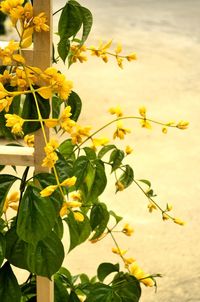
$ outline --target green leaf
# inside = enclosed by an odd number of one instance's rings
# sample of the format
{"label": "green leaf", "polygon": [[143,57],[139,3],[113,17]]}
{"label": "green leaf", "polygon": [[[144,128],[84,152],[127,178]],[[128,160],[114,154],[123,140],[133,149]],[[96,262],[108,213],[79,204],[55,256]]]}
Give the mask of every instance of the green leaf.
{"label": "green leaf", "polygon": [[63,222],[60,216],[58,216],[58,217],[55,224],[53,229],[56,234],[60,240],[61,239],[62,239],[64,231]]}
{"label": "green leaf", "polygon": [[113,149],[116,149],[116,146],[114,145],[107,145],[103,147],[102,148],[99,152],[98,154],[98,158],[100,158],[100,159],[108,152]]}
{"label": "green leaf", "polygon": [[92,230],[96,232],[95,233],[92,238],[92,240],[93,240],[99,237],[105,230],[109,220],[109,213],[105,204],[103,203],[97,203],[92,207],[90,215],[90,222]]}
{"label": "green leaf", "polygon": [[52,118],[58,118],[60,114],[61,104],[64,102],[57,96],[53,96],[52,99]]}
{"label": "green leaf", "polygon": [[75,220],[73,213],[70,213],[64,220],[67,224],[69,229],[70,237],[70,243],[69,252],[77,246],[84,242],[89,236],[91,232],[91,228],[90,225],[89,220],[86,215],[84,215],[84,219],[82,222],[78,221]]}
{"label": "green leaf", "polygon": [[60,56],[64,63],[65,63],[66,59],[70,49],[70,42],[68,38],[66,36],[62,35],[58,44],[58,47],[57,48],[59,56]]}
{"label": "green leaf", "polygon": [[85,153],[89,160],[95,160],[96,158],[96,154],[94,150],[92,148],[88,147],[85,147],[83,148]]}
{"label": "green leaf", "polygon": [[91,13],[87,8],[80,6],[79,9],[82,16],[83,27],[83,31],[82,35],[81,44],[83,44],[86,40],[87,39],[92,27],[93,22],[93,18]]}
{"label": "green leaf", "polygon": [[72,140],[71,139],[67,139],[60,144],[58,149],[61,154],[64,158],[64,159],[68,159],[69,157],[74,159],[73,154],[73,150],[75,146],[76,145],[72,144]]}
{"label": "green leaf", "polygon": [[119,180],[124,186],[124,188],[128,188],[126,187],[130,186],[134,179],[134,173],[132,168],[128,165],[125,166],[125,171],[123,173],[120,177]]}
{"label": "green leaf", "polygon": [[86,176],[85,177],[84,181],[87,187],[87,190],[89,193],[91,189],[94,182],[95,176],[95,171],[96,173],[95,169],[96,170],[94,165],[89,162],[87,166]]}
{"label": "green leaf", "polygon": [[80,300],[75,292],[72,290],[69,297],[69,301],[72,302],[80,302]]}
{"label": "green leaf", "polygon": [[125,155],[123,151],[118,149],[114,149],[116,150],[113,150],[110,156],[110,158],[109,162],[111,163],[112,167],[112,172],[116,170],[121,165],[122,161],[123,160]]}
{"label": "green leaf", "polygon": [[107,181],[104,164],[103,163],[101,160],[96,160],[95,163],[95,173],[93,182],[88,195],[87,197],[89,201],[94,202],[97,198],[98,196],[102,194],[106,186],[107,182]]}
{"label": "green leaf", "polygon": [[10,262],[6,262],[0,270],[0,301],[5,302],[20,302],[21,297],[21,293],[20,288],[18,284],[17,280],[13,272],[9,263]]}
{"label": "green leaf", "polygon": [[119,272],[119,264],[115,264],[115,265],[111,263],[104,263],[100,264],[97,270],[97,274],[98,278],[102,283],[106,277],[110,274],[114,272]]}
{"label": "green leaf", "polygon": [[[25,119],[38,119],[37,107],[36,106],[34,96],[31,94],[27,94],[23,105],[23,109],[21,117]],[[36,93],[38,104],[42,118],[45,119],[49,117],[50,111],[50,106],[49,101],[43,98],[38,94]],[[29,133],[34,132],[39,129],[41,128],[40,122],[25,122],[23,126],[23,131],[25,135]]]}
{"label": "green leaf", "polygon": [[118,295],[111,289],[113,288],[109,286],[101,283],[96,283],[92,288],[90,292],[85,301],[86,302],[122,302],[122,301]]}
{"label": "green leaf", "polygon": [[1,232],[0,235],[0,268],[3,262],[5,257],[6,243],[5,237]]}
{"label": "green leaf", "polygon": [[64,37],[67,39],[73,36],[75,36],[81,27],[82,23],[82,16],[79,9],[76,5],[74,5],[72,1],[69,1],[65,6],[61,14],[58,25],[58,33],[61,38]]}
{"label": "green leaf", "polygon": [[113,211],[109,211],[111,217],[112,215],[115,219],[117,225],[123,218],[124,217],[119,216]]}
{"label": "green leaf", "polygon": [[81,112],[82,106],[82,102],[79,96],[78,95],[78,94],[73,91],[72,91],[69,96],[67,101],[67,105],[71,107],[71,111],[72,115],[71,114],[70,119],[75,120],[73,121],[77,121]]}
{"label": "green leaf", "polygon": [[145,179],[141,179],[138,181],[145,183],[150,189],[151,185],[151,182]]}
{"label": "green leaf", "polygon": [[20,239],[16,232],[16,228],[14,227],[12,227],[6,234],[5,239],[6,237],[6,257],[10,263],[16,266],[17,267],[28,270],[27,259],[28,245],[29,244],[24,241]]}
{"label": "green leaf", "polygon": [[13,184],[18,178],[14,176],[6,174],[1,174],[0,177],[0,193],[1,191],[0,198],[0,217],[1,217],[4,204],[6,197],[10,189]]}
{"label": "green leaf", "polygon": [[58,159],[55,166],[57,171],[58,176],[60,181],[61,182],[66,179],[73,176],[73,164],[71,160],[70,159],[66,160],[65,159],[61,154],[57,152],[58,158]]}
{"label": "green leaf", "polygon": [[119,295],[123,302],[138,302],[140,298],[141,294],[141,289],[139,281],[133,276],[130,275],[126,273],[120,272],[115,276],[112,284],[112,288],[115,292],[115,293]]}
{"label": "green leaf", "polygon": [[68,302],[69,300],[69,295],[67,290],[65,284],[63,284],[62,277],[57,274],[54,277],[54,302]]}
{"label": "green leaf", "polygon": [[37,275],[44,276],[49,278],[58,271],[61,266],[64,259],[64,249],[61,241],[54,232],[51,232],[48,237],[46,237],[42,240],[39,241],[36,246],[29,244],[28,247],[27,263],[28,263],[29,270]]}
{"label": "green leaf", "polygon": [[76,185],[75,183],[77,190],[84,182],[87,171],[87,168],[90,162],[89,161],[87,157],[88,156],[79,156],[75,162],[74,164],[73,171],[73,175],[77,177]]}
{"label": "green leaf", "polygon": [[57,205],[53,203],[51,199],[47,197],[44,198],[40,196],[40,190],[36,187],[32,185],[29,185],[26,190],[23,196],[20,204],[17,222],[17,232],[19,237],[23,240],[29,243],[36,244],[40,240],[46,237],[50,233],[52,229],[55,224],[58,213],[57,212]]}

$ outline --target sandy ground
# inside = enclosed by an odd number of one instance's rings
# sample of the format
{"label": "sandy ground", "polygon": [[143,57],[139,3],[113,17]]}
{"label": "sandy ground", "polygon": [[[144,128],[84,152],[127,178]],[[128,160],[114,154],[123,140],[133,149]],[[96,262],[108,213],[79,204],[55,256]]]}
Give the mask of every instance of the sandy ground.
{"label": "sandy ground", "polygon": [[[136,114],[139,106],[144,105],[148,108],[149,117],[164,121],[181,119],[190,121],[190,128],[186,131],[170,130],[168,134],[164,135],[159,127],[154,126],[152,131],[141,129],[137,122],[126,122],[127,127],[133,128],[125,143],[133,146],[134,152],[130,159],[137,179],[145,178],[151,180],[154,189],[158,196],[157,200],[164,207],[167,202],[174,203],[174,214],[187,221],[186,226],[182,227],[169,222],[163,222],[159,213],[149,214],[147,210],[147,201],[141,192],[133,186],[118,194],[114,195],[114,183],[111,178],[110,184],[106,192],[102,195],[101,200],[108,203],[111,208],[121,215],[125,217],[125,221],[131,223],[136,231],[130,239],[119,234],[120,245],[128,250],[128,255],[136,258],[138,262],[147,272],[163,274],[163,278],[158,280],[158,290],[144,288],[141,302],[200,302],[200,267],[199,260],[200,252],[199,229],[200,196],[199,171],[200,156],[199,129],[199,104],[200,88],[199,84],[200,66],[199,60],[200,52],[199,16],[200,8],[200,1],[196,0],[187,1],[183,0],[166,1],[160,0],[109,0],[105,1],[91,0],[79,1],[91,10],[94,16],[94,25],[89,44],[97,44],[99,39],[108,40],[113,38],[113,43],[122,42],[125,54],[136,50],[139,60],[135,62],[125,64],[123,71],[118,68],[114,62],[110,62],[106,65],[97,58],[90,58],[86,65],[76,64],[70,69],[62,68],[68,77],[74,81],[74,89],[81,96],[83,103],[82,124],[90,124],[99,127],[110,119],[107,109],[120,103],[125,113],[130,114]],[[88,243],[84,244],[66,257],[65,265],[76,273],[87,271],[91,276],[95,274],[97,263],[110,261],[117,262],[117,257],[111,253],[112,242],[109,238],[95,245]],[[111,126],[105,134],[111,138],[114,130]],[[65,2],[59,1],[59,8]]]}

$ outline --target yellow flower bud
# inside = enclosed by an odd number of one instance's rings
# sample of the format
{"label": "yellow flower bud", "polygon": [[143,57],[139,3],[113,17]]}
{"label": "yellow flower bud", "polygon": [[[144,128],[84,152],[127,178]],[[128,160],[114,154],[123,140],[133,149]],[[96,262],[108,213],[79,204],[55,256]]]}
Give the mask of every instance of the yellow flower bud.
{"label": "yellow flower bud", "polygon": [[125,151],[127,155],[131,154],[133,151],[133,149],[128,145],[127,147],[126,145]]}
{"label": "yellow flower bud", "polygon": [[134,233],[134,229],[127,223],[128,224],[125,224],[122,230],[122,231],[125,235],[130,236]]}
{"label": "yellow flower bud", "polygon": [[85,221],[84,220],[84,216],[81,212],[75,211],[77,212],[73,212],[74,217],[76,221],[81,222]]}
{"label": "yellow flower bud", "polygon": [[123,191],[125,188],[123,184],[119,181],[118,180],[115,184],[117,191]]}
{"label": "yellow flower bud", "polygon": [[166,134],[167,134],[168,129],[165,127],[163,127],[162,130],[163,133]]}
{"label": "yellow flower bud", "polygon": [[170,219],[169,218],[169,217],[166,213],[162,213],[162,217],[163,221]]}
{"label": "yellow flower bud", "polygon": [[126,250],[122,250],[118,248],[114,247],[113,246],[112,251],[114,253],[122,256],[128,251]]}
{"label": "yellow flower bud", "polygon": [[58,186],[56,185],[51,185],[49,186],[48,186],[40,192],[41,197],[47,197],[51,195],[56,189]]}
{"label": "yellow flower bud", "polygon": [[61,186],[65,186],[70,187],[74,185],[75,185],[77,179],[74,175],[73,177],[65,179],[61,184]]}
{"label": "yellow flower bud", "polygon": [[178,218],[175,218],[173,219],[174,223],[175,223],[182,226],[185,225],[185,222]]}
{"label": "yellow flower bud", "polygon": [[187,129],[189,124],[189,122],[185,121],[181,121],[175,126],[178,128],[182,130]]}
{"label": "yellow flower bud", "polygon": [[145,118],[146,116],[146,107],[143,106],[139,108],[139,114],[143,117]]}

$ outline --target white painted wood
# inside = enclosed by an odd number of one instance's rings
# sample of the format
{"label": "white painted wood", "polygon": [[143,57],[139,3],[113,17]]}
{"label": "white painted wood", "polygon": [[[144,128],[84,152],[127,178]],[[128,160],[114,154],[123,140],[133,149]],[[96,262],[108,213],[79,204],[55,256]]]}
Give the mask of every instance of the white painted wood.
{"label": "white painted wood", "polygon": [[0,164],[2,165],[6,165],[25,166],[34,166],[34,148],[30,147],[26,147],[6,146],[0,146]]}

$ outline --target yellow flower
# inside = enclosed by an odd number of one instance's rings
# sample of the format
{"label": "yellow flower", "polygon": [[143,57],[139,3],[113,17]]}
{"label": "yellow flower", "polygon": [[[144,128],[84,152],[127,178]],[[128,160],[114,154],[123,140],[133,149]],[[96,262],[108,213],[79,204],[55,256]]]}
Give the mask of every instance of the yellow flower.
{"label": "yellow flower", "polygon": [[146,116],[146,107],[143,106],[139,108],[139,114],[143,117],[145,118]]}
{"label": "yellow flower", "polygon": [[122,47],[121,43],[118,43],[116,49],[115,48],[115,53],[118,54],[122,52]]}
{"label": "yellow flower", "polygon": [[15,134],[22,133],[23,133],[22,128],[24,121],[24,119],[23,119],[19,116],[15,114],[7,114],[5,115],[6,121],[6,125],[7,127],[11,127],[12,128],[11,132]]}
{"label": "yellow flower", "polygon": [[58,148],[59,144],[57,140],[52,138],[50,140],[44,148],[45,152],[47,155],[53,152]]}
{"label": "yellow flower", "polygon": [[127,147],[126,145],[125,151],[127,155],[131,154],[133,151],[133,149],[128,145]]}
{"label": "yellow flower", "polygon": [[185,222],[178,218],[175,218],[173,219],[174,223],[175,223],[182,226],[185,225]]}
{"label": "yellow flower", "polygon": [[148,207],[150,213],[152,213],[153,210],[157,210],[157,209],[156,205],[152,202],[149,202]]}
{"label": "yellow flower", "polygon": [[60,211],[60,216],[62,217],[68,214],[69,213],[67,204],[68,203],[64,202]]}
{"label": "yellow flower", "polygon": [[[12,74],[10,74],[8,70],[6,70],[2,73],[4,74],[0,74],[0,82],[4,85],[9,83],[12,78]],[[2,86],[1,87],[2,89]]]}
{"label": "yellow flower", "polygon": [[167,203],[167,207],[166,205],[167,211],[171,211],[173,208],[172,204]]}
{"label": "yellow flower", "polygon": [[76,130],[75,132],[71,134],[72,142],[74,144],[81,143],[82,141],[82,137],[86,136],[86,137],[90,136],[90,134],[91,126],[87,126],[83,127],[76,124]]}
{"label": "yellow flower", "polygon": [[4,97],[6,98],[0,99],[0,112],[4,110],[7,112],[8,112],[11,104],[13,100],[13,97],[6,97],[8,96]]}
{"label": "yellow flower", "polygon": [[142,121],[141,119],[141,124],[142,128],[151,129],[152,127],[150,123],[145,119],[143,119]]}
{"label": "yellow flower", "polygon": [[61,184],[61,186],[65,186],[70,187],[75,185],[77,179],[74,175],[73,177],[65,179]]}
{"label": "yellow flower", "polygon": [[117,63],[120,68],[123,69],[123,59],[120,57],[116,56]]}
{"label": "yellow flower", "polygon": [[128,224],[125,224],[122,230],[122,231],[125,235],[130,236],[134,233],[134,229],[127,223]]}
{"label": "yellow flower", "polygon": [[47,155],[43,160],[42,167],[44,167],[53,168],[55,164],[58,159],[58,157],[56,153],[54,152],[52,152],[48,154]]}
{"label": "yellow flower", "polygon": [[73,213],[74,217],[76,221],[81,222],[85,221],[84,220],[84,215],[80,212],[76,211],[74,212]]}
{"label": "yellow flower", "polygon": [[29,147],[34,147],[34,135],[27,135],[24,137],[24,141],[28,146]]}
{"label": "yellow flower", "polygon": [[69,198],[72,198],[74,200],[79,201],[83,198],[81,198],[81,194],[80,191],[73,191],[75,192],[71,192],[69,196],[71,197]]}
{"label": "yellow flower", "polygon": [[59,119],[59,123],[62,129],[69,133],[70,133],[72,132],[72,128],[76,125],[76,122],[74,120],[70,119],[71,114],[72,115],[71,111],[71,107],[70,106],[66,106],[68,107],[65,107]]}
{"label": "yellow flower", "polygon": [[163,133],[166,134],[167,134],[168,129],[165,127],[163,127],[162,130]]}
{"label": "yellow flower", "polygon": [[49,31],[49,26],[45,23],[47,23],[47,18],[45,13],[43,12],[33,18],[34,30],[37,32],[45,31],[45,32]]}
{"label": "yellow flower", "polygon": [[10,194],[10,195],[6,197],[6,199],[4,203],[3,209],[3,213],[7,213],[5,212],[7,211],[9,207],[15,210],[17,210],[19,205],[19,200],[20,196],[19,192],[16,191]]}
{"label": "yellow flower", "polygon": [[84,63],[82,62],[87,61],[87,57],[82,53],[85,52],[87,49],[85,45],[80,46],[79,44],[77,45],[73,45],[70,47],[71,57],[71,61],[75,63],[78,59],[80,63]]}
{"label": "yellow flower", "polygon": [[107,144],[109,141],[109,139],[105,137],[101,138],[94,138],[92,139],[93,147],[95,148],[99,146],[103,146]]}
{"label": "yellow flower", "polygon": [[121,256],[122,256],[128,251],[126,250],[122,250],[118,248],[114,247],[112,248],[112,252]]}
{"label": "yellow flower", "polygon": [[150,287],[154,286],[155,283],[152,278],[141,269],[137,263],[138,262],[135,262],[129,266],[130,273],[146,286],[150,286]]}
{"label": "yellow flower", "polygon": [[2,99],[9,95],[8,91],[5,89],[2,83],[0,83],[0,99]]}
{"label": "yellow flower", "polygon": [[189,122],[185,121],[181,121],[175,126],[178,128],[182,130],[187,129],[189,124]]}
{"label": "yellow flower", "polygon": [[57,126],[58,124],[58,119],[52,118],[50,119],[48,119],[44,121],[45,125],[49,128],[53,128]]}
{"label": "yellow flower", "polygon": [[128,55],[127,54],[126,59],[129,61],[137,60],[137,56],[136,53],[132,53]]}
{"label": "yellow flower", "polygon": [[19,54],[13,54],[12,57],[12,59],[18,63],[20,63],[25,64],[25,60],[24,57],[23,57]]}
{"label": "yellow flower", "polygon": [[136,261],[136,259],[132,258],[124,258],[124,262],[126,267],[128,267],[128,266]]}
{"label": "yellow flower", "polygon": [[166,213],[162,213],[162,218],[164,221],[169,219],[169,217]]}
{"label": "yellow flower", "polygon": [[12,57],[13,53],[19,49],[19,43],[15,42],[16,41],[11,40],[9,43],[4,49],[0,48],[0,59],[2,60],[2,64],[5,65],[11,65],[12,63]]}
{"label": "yellow flower", "polygon": [[52,195],[53,192],[57,189],[58,185],[52,185],[48,186],[40,192],[41,197],[47,197],[51,195]]}
{"label": "yellow flower", "polygon": [[66,202],[67,206],[67,207],[74,208],[81,207],[82,205],[82,203],[77,201],[68,201],[70,202]]}
{"label": "yellow flower", "polygon": [[51,98],[53,94],[52,87],[50,86],[44,86],[39,88],[38,87],[37,92],[40,93],[38,94],[42,96],[42,98],[47,99]]}
{"label": "yellow flower", "polygon": [[115,106],[117,107],[111,107],[109,110],[110,114],[114,115],[115,114],[116,114],[118,118],[119,117],[123,116],[123,113],[120,106]]}
{"label": "yellow flower", "polygon": [[126,134],[131,132],[130,129],[124,128],[121,122],[118,122],[117,124],[117,128],[113,135],[114,140],[117,136],[119,139],[124,139],[124,138]]}
{"label": "yellow flower", "polygon": [[123,184],[121,183],[123,182],[117,181],[115,184],[117,192],[118,191],[123,191],[125,188]]}

